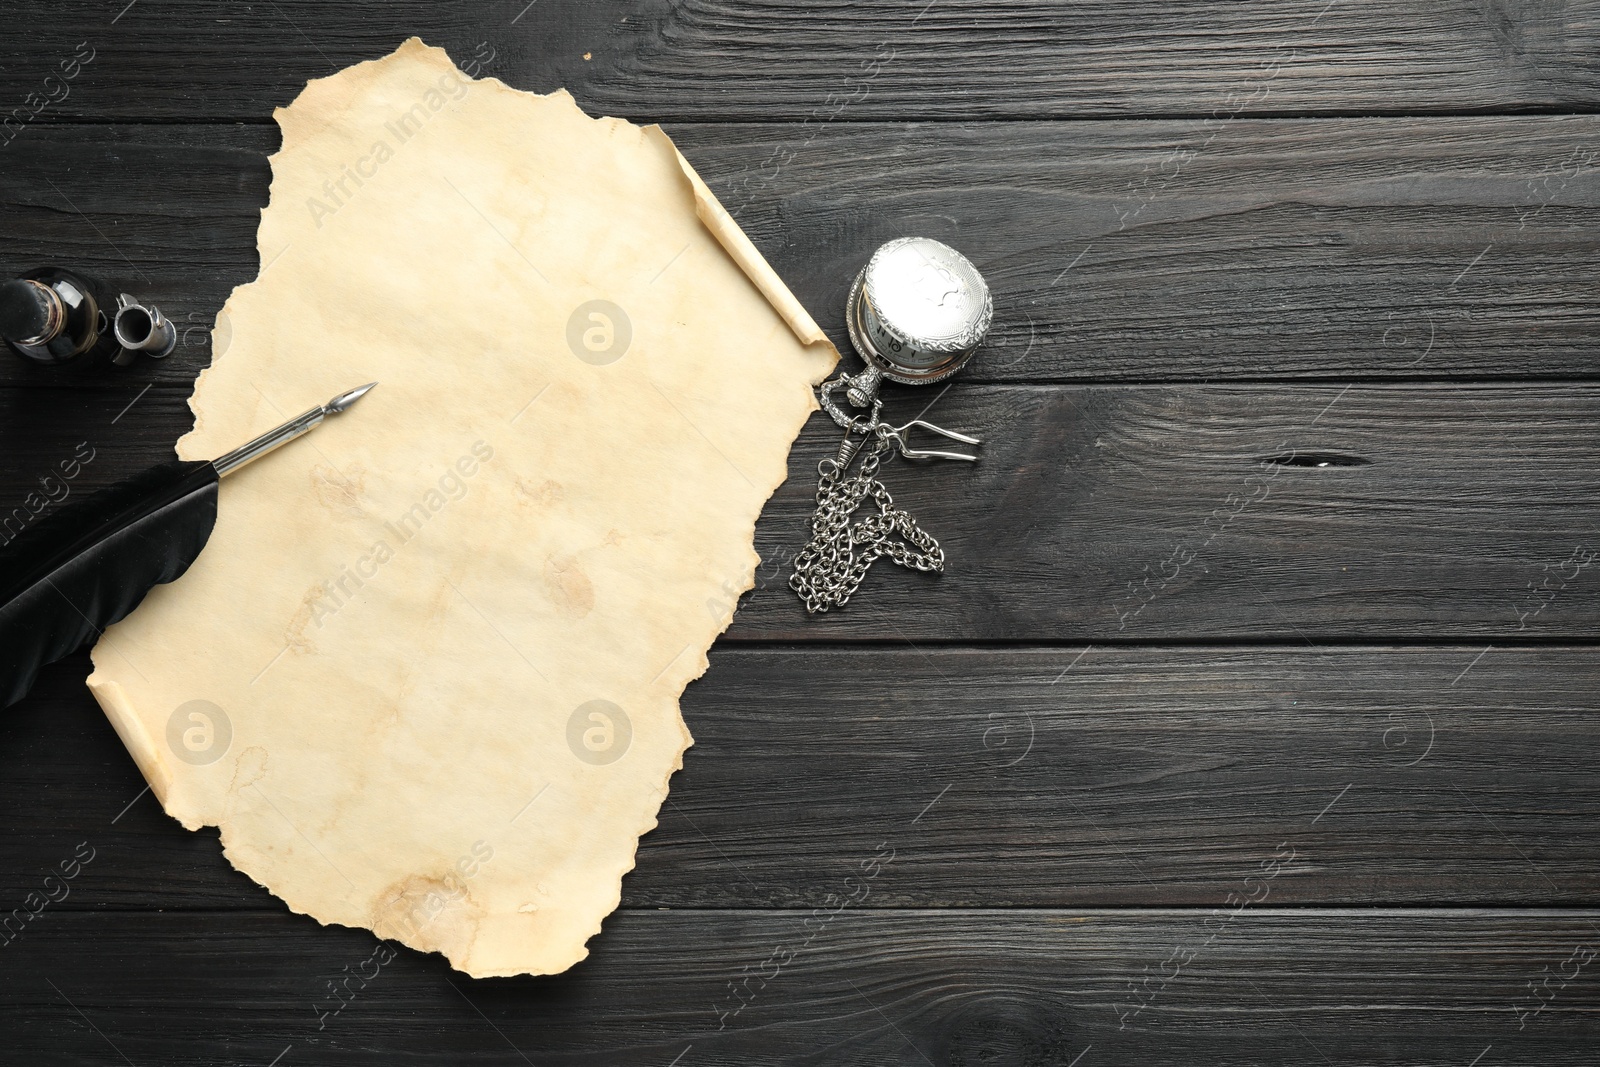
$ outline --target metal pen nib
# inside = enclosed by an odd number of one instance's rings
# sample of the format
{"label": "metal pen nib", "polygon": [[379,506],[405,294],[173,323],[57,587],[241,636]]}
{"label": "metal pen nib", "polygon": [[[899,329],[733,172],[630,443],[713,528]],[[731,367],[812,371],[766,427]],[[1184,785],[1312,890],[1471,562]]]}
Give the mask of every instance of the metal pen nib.
{"label": "metal pen nib", "polygon": [[346,410],[379,383],[375,381],[341,394],[328,401],[324,408],[326,413],[339,413]]}
{"label": "metal pen nib", "polygon": [[219,476],[224,476],[313,429],[329,415],[342,413],[379,383],[373,382],[335,396],[325,404],[313,408],[213,461],[212,465]]}

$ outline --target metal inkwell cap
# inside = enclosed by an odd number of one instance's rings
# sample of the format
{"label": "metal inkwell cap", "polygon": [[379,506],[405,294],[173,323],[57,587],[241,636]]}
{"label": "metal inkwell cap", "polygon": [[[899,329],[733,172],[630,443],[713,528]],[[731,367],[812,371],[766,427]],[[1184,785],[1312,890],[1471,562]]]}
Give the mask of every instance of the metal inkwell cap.
{"label": "metal inkwell cap", "polygon": [[851,388],[850,400],[861,407],[868,403],[882,377],[905,384],[922,384],[939,381],[955,373],[971,357],[989,330],[993,315],[992,295],[978,270],[958,251],[932,238],[912,237],[893,240],[881,246],[856,278],[847,303],[847,324],[851,340],[869,368]]}

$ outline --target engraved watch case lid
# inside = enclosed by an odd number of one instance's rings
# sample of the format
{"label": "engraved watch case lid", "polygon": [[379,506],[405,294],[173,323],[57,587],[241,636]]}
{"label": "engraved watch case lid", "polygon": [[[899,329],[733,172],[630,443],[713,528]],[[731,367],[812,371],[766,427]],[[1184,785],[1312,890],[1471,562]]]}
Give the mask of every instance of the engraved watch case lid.
{"label": "engraved watch case lid", "polygon": [[913,237],[893,240],[881,245],[857,277],[850,296],[847,318],[852,341],[865,359],[892,380],[912,384],[936,381],[954,373],[975,351],[990,327],[993,311],[991,294],[979,271],[960,252],[931,238]]}

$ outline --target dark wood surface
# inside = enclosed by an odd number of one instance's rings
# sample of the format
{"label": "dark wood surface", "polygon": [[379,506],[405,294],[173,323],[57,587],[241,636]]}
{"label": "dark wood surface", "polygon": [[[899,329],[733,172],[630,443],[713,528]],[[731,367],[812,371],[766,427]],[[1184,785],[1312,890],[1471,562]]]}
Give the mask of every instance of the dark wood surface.
{"label": "dark wood surface", "polygon": [[1028,0],[627,0],[620,2],[497,0],[467,4],[365,4],[275,0],[224,9],[196,0],[142,1],[119,19],[120,4],[64,0],[23,18],[0,46],[2,98],[22,98],[53,66],[52,57],[87,39],[97,52],[80,91],[62,102],[60,117],[131,120],[216,119],[259,123],[307,80],[392,50],[394,41],[415,33],[465,58],[487,41],[498,59],[491,72],[515,85],[541,91],[566,86],[587,110],[642,121],[787,119],[829,115],[847,96],[850,119],[990,120],[1210,114],[1414,114],[1593,110],[1600,97],[1600,5],[1593,0],[1282,0],[1274,4]]}
{"label": "dark wood surface", "polygon": [[[257,266],[253,237],[279,135],[269,118],[309,78],[385,53],[413,32],[465,59],[486,42],[491,73],[522,89],[568,87],[589,111],[662,123],[835,340],[849,275],[882,239],[921,232],[965,249],[992,280],[998,311],[992,342],[948,392],[898,390],[890,409],[981,434],[985,462],[968,469],[894,467],[891,487],[947,545],[952,565],[941,578],[878,570],[846,612],[811,621],[786,591],[784,561],[804,539],[815,461],[835,446],[832,426],[813,421],[757,531],[758,581],[683,707],[697,741],[589,959],[557,978],[474,981],[405,948],[336,1016],[325,985],[380,950],[372,935],[297,917],[225,862],[213,832],[188,833],[163,814],[83,685],[85,654],[58,664],[0,722],[0,912],[19,907],[61,861],[93,848],[71,892],[0,949],[0,1062],[25,1064],[909,1064],[1477,1064],[1587,1062],[1600,1035],[1600,596],[1600,361],[1600,2],[1303,0],[1277,4],[653,0],[369,5],[276,0],[238,7],[145,1],[19,8],[0,42],[0,112],[20,104],[81,41],[96,51],[70,90],[0,148],[0,274],[52,260],[98,272],[157,302],[184,331],[173,359],[73,381],[0,360],[0,505],[10,507],[81,441],[96,448],[81,487],[103,486],[171,453],[217,307]],[[892,853],[863,895],[845,882]]]}
{"label": "dark wood surface", "polygon": [[[984,270],[997,298],[995,330],[962,381],[1029,383],[1266,380],[1596,378],[1591,341],[1600,328],[1593,292],[1600,256],[1592,238],[1600,219],[1600,115],[1394,119],[1235,119],[1211,132],[1195,121],[756,124],[666,123],[666,129],[819,321],[844,345],[840,308],[864,249],[909,231],[957,243]],[[279,143],[275,126],[189,123],[31,125],[3,152],[8,264],[60,256],[137,281],[185,331],[175,356],[124,378],[185,386],[211,357],[206,329],[234,284],[255,275],[255,230],[271,177],[265,158]],[[0,383],[48,383],[53,377],[16,362],[0,365]],[[100,229],[68,223],[79,210],[93,215]],[[182,174],[183,199],[172,198],[172,174]]]}
{"label": "dark wood surface", "polygon": [[[871,903],[904,907],[1219,907],[1281,842],[1299,853],[1270,887],[1273,905],[1592,904],[1600,890],[1600,793],[1593,690],[1567,668],[1583,649],[1477,647],[1190,648],[1097,646],[1009,649],[718,648],[710,675],[689,689],[683,709],[696,737],[657,829],[643,840],[637,869],[623,882],[625,908],[824,907],[857,862],[883,841],[913,841],[871,893]],[[94,847],[106,857],[81,873],[73,891],[112,909],[226,908],[263,900],[220,854],[214,832],[180,833],[148,796],[110,822],[144,786],[114,733],[100,717],[56,715],[51,709],[75,698],[86,668],[81,660],[51,668],[34,697],[0,725],[8,750],[26,751],[28,763],[0,781],[0,810],[29,813],[0,827],[0,899],[19,898],[92,827]],[[93,791],[58,788],[91,766],[106,785]],[[55,802],[29,811],[39,795]]]}

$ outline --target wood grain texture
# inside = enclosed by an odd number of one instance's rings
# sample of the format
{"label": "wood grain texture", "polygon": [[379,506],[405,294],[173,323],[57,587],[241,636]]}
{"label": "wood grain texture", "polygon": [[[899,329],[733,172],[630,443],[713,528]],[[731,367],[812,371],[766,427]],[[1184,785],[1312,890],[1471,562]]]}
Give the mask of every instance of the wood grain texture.
{"label": "wood grain texture", "polygon": [[[976,467],[889,465],[889,487],[946,544],[949,573],[912,576],[881,563],[843,613],[807,620],[784,583],[806,531],[817,461],[837,445],[831,423],[810,423],[755,537],[764,564],[683,710],[697,740],[590,959],[562,977],[474,982],[404,948],[368,982],[373,936],[297,917],[225,862],[214,832],[188,833],[163,814],[83,685],[86,654],[54,666],[0,726],[0,1063],[669,1065],[840,1064],[964,1067],[1322,1063],[1449,1066],[1584,1062],[1600,1010],[1600,857],[1595,850],[1599,512],[1600,0],[1288,0],[1279,4],[1009,0],[682,0],[205,4],[68,2],[10,12],[0,47],[0,276],[46,261],[93,270],[157,303],[181,328],[177,354],[115,375],[64,378],[0,359],[0,522],[82,445],[95,451],[70,486],[86,492],[171,455],[220,304],[261,265],[253,242],[279,137],[269,117],[311,78],[387,53],[413,32],[522,89],[568,88],[587,111],[662,123],[836,343],[848,280],[879,241],[921,232],[966,250],[994,285],[998,317],[988,345],[950,391],[892,389],[888,414],[976,432],[987,442]],[[18,927],[63,861],[92,847],[67,896]],[[68,84],[45,81],[83,42],[95,55]],[[321,398],[269,397],[288,415]],[[64,94],[18,128],[17,109]]]}
{"label": "wood grain texture", "polygon": [[[665,1065],[722,1067],[772,1063],[882,1067],[1087,1064],[1136,1067],[1275,1064],[1464,1065],[1492,1048],[1493,1063],[1544,1067],[1590,1045],[1600,994],[1593,976],[1599,914],[1589,911],[1245,910],[1236,915],[1150,911],[944,912],[622,912],[610,918],[589,959],[561,978],[468,981],[402,947],[386,966],[372,935],[287,915],[151,914],[134,923],[120,915],[46,912],[0,958],[0,1000],[8,1014],[7,1045],[18,1062],[38,1064],[320,1064]],[[326,991],[332,981],[344,981],[343,1008]]]}
{"label": "wood grain texture", "polygon": [[1600,96],[1595,0],[1455,0],[1442,4],[1408,0],[1295,0],[1278,4],[1027,0],[863,0],[819,4],[801,0],[633,0],[621,3],[502,0],[473,4],[393,3],[377,18],[369,4],[284,0],[222,11],[196,0],[120,7],[74,0],[17,13],[0,53],[0,102],[22,107],[30,93],[62,92],[43,83],[79,42],[88,42],[96,56],[47,114],[51,118],[261,120],[313,77],[385,54],[413,33],[463,59],[485,42],[494,52],[491,71],[514,86],[544,90],[564,85],[592,110],[647,121],[722,120],[994,119],[1172,115],[1405,113],[1594,108]]}
{"label": "wood grain texture", "polygon": [[[809,618],[787,588],[787,562],[809,534],[816,461],[836,447],[836,431],[818,414],[807,427],[790,460],[791,475],[757,525],[757,587],[744,598],[730,635],[734,640],[1048,641],[1263,637],[1310,642],[1370,637],[1517,640],[1595,637],[1600,603],[1588,588],[1600,542],[1599,474],[1591,427],[1600,415],[1600,386],[1530,384],[1489,386],[1363,386],[965,387],[939,401],[938,419],[985,436],[984,461],[970,466],[889,464],[884,475],[898,499],[943,541],[950,559],[944,575],[909,574],[882,562],[870,572],[858,604]],[[81,490],[108,483],[167,457],[189,421],[185,396],[171,389],[17,393],[5,398],[15,413],[0,434],[13,462],[0,475],[0,506],[10,515],[79,442],[110,442],[73,482]],[[902,395],[888,411],[897,418],[917,414]],[[286,417],[305,405],[304,398],[277,398]]]}
{"label": "wood grain texture", "polygon": [[[1595,377],[1600,317],[1591,295],[1600,267],[1600,117],[1236,121],[1210,131],[1194,122],[1133,122],[807,126],[671,125],[669,132],[808,308],[847,351],[841,312],[850,280],[877,243],[905,233],[925,233],[961,247],[984,270],[996,294],[996,327],[962,380],[1014,382],[1319,378]],[[0,266],[8,273],[53,258],[97,270],[159,305],[181,328],[175,355],[128,370],[118,380],[187,382],[211,359],[210,325],[230,290],[258,273],[255,227],[266,198],[277,131],[250,126],[93,126],[30,129],[0,161]],[[12,359],[0,362],[0,383],[45,384],[59,377]]]}
{"label": "wood grain texture", "polygon": [[[1594,637],[1600,617],[1589,561],[1600,548],[1600,485],[1587,450],[1600,409],[1600,393],[1593,386],[1548,383],[1513,386],[1369,386],[957,387],[940,399],[928,418],[984,437],[983,460],[975,465],[890,463],[883,476],[897,500],[941,540],[949,558],[944,575],[913,574],[880,563],[871,570],[856,602],[820,618],[804,616],[781,565],[808,535],[815,485],[814,462],[835,450],[839,432],[816,415],[791,457],[791,473],[757,526],[761,585],[746,598],[730,635],[746,639],[874,639],[894,643],[979,639],[1040,641],[1277,639],[1306,644],[1377,637],[1506,640]],[[887,411],[895,423],[914,416],[927,402],[899,396]]]}
{"label": "wood grain texture", "polygon": [[1217,126],[1178,122],[872,125],[810,130],[771,126],[673,130],[684,150],[821,322],[835,326],[864,251],[896,236],[925,233],[958,247],[982,269],[994,292],[996,315],[991,337],[960,380],[1033,382],[1312,377],[1392,378],[1590,376],[1597,372],[1593,280],[1600,272],[1594,238],[1600,214],[1600,119],[1247,120]]}
{"label": "wood grain texture", "polygon": [[[884,642],[1278,640],[1299,643],[1385,639],[1502,642],[1593,640],[1600,635],[1600,599],[1594,593],[1600,544],[1599,384],[1534,383],[1517,385],[960,386],[941,398],[928,417],[984,437],[983,460],[975,465],[888,463],[882,475],[897,499],[942,541],[949,558],[944,575],[910,573],[882,561],[871,569],[857,602],[810,618],[787,586],[789,561],[810,534],[816,462],[837,449],[838,431],[821,414],[812,417],[790,457],[791,476],[764,510],[754,541],[763,560],[727,636],[732,640],[870,640]],[[162,387],[140,396],[129,386],[96,390],[27,389],[0,393],[0,443],[10,460],[0,472],[0,516],[9,515],[81,441],[99,450],[72,485],[81,490],[103,485],[171,456],[173,442],[190,424],[185,391]],[[935,397],[900,393],[885,411],[898,422],[912,417]],[[318,398],[275,397],[286,419]],[[736,457],[737,447],[706,425],[707,446]],[[705,610],[725,615],[733,602],[713,600]],[[744,574],[714,575],[737,590]],[[521,425],[539,433],[537,413]]]}
{"label": "wood grain texture", "polygon": [[[1369,648],[1092,648],[1036,650],[717,649],[710,673],[686,692],[683,713],[697,741],[623,888],[625,908],[829,907],[868,857],[894,856],[858,907],[1224,907],[1242,896],[1271,906],[1344,905],[1587,904],[1600,895],[1600,743],[1593,726],[1600,708],[1593,649]],[[17,907],[80,841],[99,852],[55,910],[271,910],[282,906],[223,859],[214,831],[191,834],[162,813],[81,682],[89,669],[84,655],[50,669],[35,694],[0,720],[0,911]],[[1263,865],[1277,856],[1282,870],[1263,882]]]}

